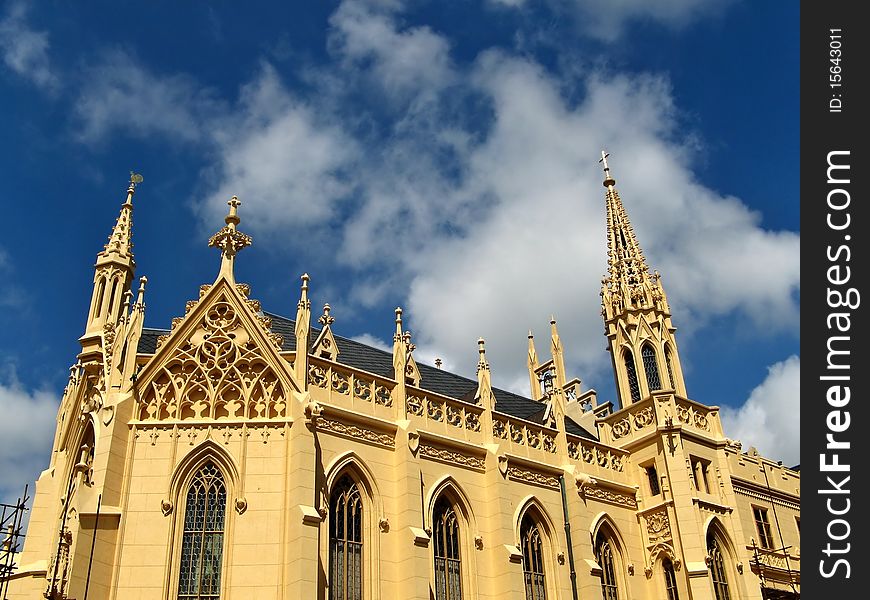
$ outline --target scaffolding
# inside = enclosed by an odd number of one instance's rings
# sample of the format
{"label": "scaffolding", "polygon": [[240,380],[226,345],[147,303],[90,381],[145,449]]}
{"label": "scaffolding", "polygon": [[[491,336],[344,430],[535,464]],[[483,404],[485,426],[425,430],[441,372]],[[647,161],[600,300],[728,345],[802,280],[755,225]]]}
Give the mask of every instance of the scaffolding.
{"label": "scaffolding", "polygon": [[0,598],[6,600],[9,582],[18,566],[16,559],[21,550],[24,536],[22,529],[25,513],[28,509],[27,504],[30,499],[28,495],[28,486],[25,485],[24,491],[15,504],[0,503],[0,543]]}

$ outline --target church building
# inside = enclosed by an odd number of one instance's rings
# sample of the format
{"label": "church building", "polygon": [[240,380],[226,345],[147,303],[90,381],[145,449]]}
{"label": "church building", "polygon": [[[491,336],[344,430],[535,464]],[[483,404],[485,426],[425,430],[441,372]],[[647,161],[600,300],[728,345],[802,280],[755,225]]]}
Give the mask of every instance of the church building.
{"label": "church building", "polygon": [[144,327],[146,277],[135,281],[131,237],[137,180],[133,177],[108,242],[98,256],[81,347],[60,402],[52,452],[37,482],[24,546],[6,583],[8,599],[91,600],[767,600],[794,599],[800,596],[800,473],[726,438],[718,408],[688,397],[675,328],[660,274],[650,271],[603,153],[608,270],[601,287],[602,315],[618,396],[615,403],[601,401],[565,368],[562,342],[554,318],[546,342],[528,338],[528,397],[493,387],[485,340],[478,339],[477,378],[467,378],[415,360],[413,340],[396,308],[392,353],[340,336],[328,305],[312,313],[308,276],[303,274],[295,316],[268,312],[236,278],[235,260],[252,239],[240,230],[239,199],[231,198],[224,226],[207,241],[220,252],[220,271],[164,330]]}

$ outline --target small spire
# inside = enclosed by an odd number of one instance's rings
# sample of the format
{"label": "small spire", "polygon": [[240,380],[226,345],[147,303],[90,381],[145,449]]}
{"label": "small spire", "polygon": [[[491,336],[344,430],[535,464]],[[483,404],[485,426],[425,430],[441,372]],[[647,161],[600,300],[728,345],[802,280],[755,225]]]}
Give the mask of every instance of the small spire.
{"label": "small spire", "polygon": [[209,239],[208,246],[220,248],[222,252],[221,272],[229,281],[234,283],[233,264],[235,255],[242,249],[252,244],[251,237],[241,232],[237,231],[236,227],[240,221],[237,210],[241,203],[237,196],[233,196],[228,202],[230,209],[228,214],[225,218],[226,225]]}
{"label": "small spire", "polygon": [[602,149],[601,154],[601,159],[598,161],[603,164],[604,178],[603,185],[608,188],[614,186],[616,182],[610,173],[610,169],[607,162],[607,158],[611,155]]}
{"label": "small spire", "polygon": [[437,357],[435,359],[435,364],[436,368],[441,369],[443,363],[441,358]]}
{"label": "small spire", "polygon": [[104,256],[111,254],[117,254],[121,256],[126,256],[131,253],[132,245],[131,239],[132,235],[132,211],[133,207],[132,200],[137,185],[143,181],[143,176],[130,171],[130,182],[128,186],[126,199],[122,205],[120,213],[112,232],[102,254]]}
{"label": "small spire", "polygon": [[299,308],[303,308],[309,302],[308,299],[309,282],[310,278],[308,274],[304,273],[301,277],[302,282],[300,299],[297,305]]}
{"label": "small spire", "polygon": [[395,310],[396,320],[395,318],[396,327],[396,331],[394,335],[394,342],[399,342],[402,338],[402,312],[403,312],[401,307],[397,307]]}

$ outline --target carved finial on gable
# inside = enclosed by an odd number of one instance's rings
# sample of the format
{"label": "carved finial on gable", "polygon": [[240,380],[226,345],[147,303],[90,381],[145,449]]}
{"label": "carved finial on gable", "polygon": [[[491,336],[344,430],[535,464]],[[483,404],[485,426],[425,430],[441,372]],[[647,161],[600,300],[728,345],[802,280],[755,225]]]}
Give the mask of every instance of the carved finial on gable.
{"label": "carved finial on gable", "polygon": [[240,221],[237,208],[241,203],[237,196],[233,196],[228,202],[230,209],[228,214],[225,218],[226,225],[209,239],[208,246],[220,248],[222,253],[222,258],[220,274],[226,277],[231,283],[235,283],[233,269],[234,257],[239,251],[252,244],[252,238],[246,234],[239,232],[236,228]]}
{"label": "carved finial on gable", "polygon": [[318,322],[325,327],[330,326],[336,319],[330,315],[331,306],[327,303],[323,306],[323,314],[318,318]]}

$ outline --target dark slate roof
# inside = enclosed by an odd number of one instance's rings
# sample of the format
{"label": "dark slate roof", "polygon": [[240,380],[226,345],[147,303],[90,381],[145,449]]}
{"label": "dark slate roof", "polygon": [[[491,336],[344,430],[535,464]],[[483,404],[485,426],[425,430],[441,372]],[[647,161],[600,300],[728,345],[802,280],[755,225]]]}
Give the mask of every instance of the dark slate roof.
{"label": "dark slate roof", "polygon": [[[343,364],[388,378],[393,378],[392,353],[337,335],[333,332],[339,351],[338,362]],[[431,366],[418,363],[422,388],[444,396],[474,403],[474,395],[477,389],[477,381]],[[540,424],[543,420],[544,411],[541,403],[505,390],[493,388],[498,412]],[[296,351],[295,321],[269,312],[263,313],[272,320],[271,330],[283,337],[282,351]],[[144,328],[138,347],[138,353],[153,354],[156,350],[158,336],[170,333],[162,329]],[[566,417],[566,429],[569,434],[595,440],[595,436]],[[309,339],[313,342],[320,333],[321,329],[310,327]]]}

